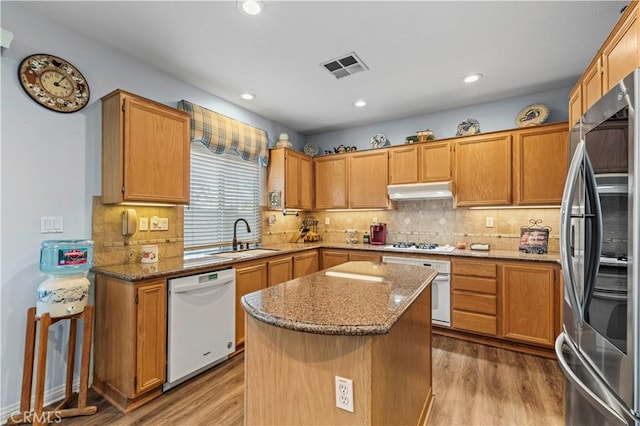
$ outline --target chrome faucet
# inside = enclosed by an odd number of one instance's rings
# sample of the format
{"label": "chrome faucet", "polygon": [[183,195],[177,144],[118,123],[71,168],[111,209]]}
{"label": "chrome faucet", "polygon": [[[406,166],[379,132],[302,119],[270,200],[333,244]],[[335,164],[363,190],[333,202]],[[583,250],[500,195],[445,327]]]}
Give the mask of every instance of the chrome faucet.
{"label": "chrome faucet", "polygon": [[251,233],[251,230],[248,223],[245,219],[241,218],[238,218],[234,223],[233,234],[232,249],[233,251],[237,250],[238,241],[236,236],[237,232],[237,226],[238,222],[243,221],[246,225],[246,229],[247,233]]}

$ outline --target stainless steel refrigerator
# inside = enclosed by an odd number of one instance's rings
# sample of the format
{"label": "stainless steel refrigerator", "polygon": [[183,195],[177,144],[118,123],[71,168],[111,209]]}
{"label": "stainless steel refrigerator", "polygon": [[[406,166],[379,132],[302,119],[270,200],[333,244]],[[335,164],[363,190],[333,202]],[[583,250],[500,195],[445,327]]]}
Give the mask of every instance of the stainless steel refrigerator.
{"label": "stainless steel refrigerator", "polygon": [[585,113],[570,133],[572,156],[561,208],[561,257],[564,282],[563,313],[563,330],[557,339],[555,348],[559,363],[566,377],[565,398],[565,424],[570,425],[640,425],[640,312],[639,263],[634,256],[640,254],[640,150],[638,146],[640,112],[639,108],[640,67],[614,87]]}

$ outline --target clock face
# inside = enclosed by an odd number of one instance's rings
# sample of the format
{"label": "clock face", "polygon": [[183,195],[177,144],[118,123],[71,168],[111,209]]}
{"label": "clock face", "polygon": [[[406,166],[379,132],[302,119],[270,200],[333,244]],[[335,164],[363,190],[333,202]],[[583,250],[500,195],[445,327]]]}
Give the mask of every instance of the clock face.
{"label": "clock face", "polygon": [[18,73],[23,88],[30,97],[42,106],[58,112],[74,112],[80,110],[88,103],[90,95],[88,85],[82,74],[71,64],[63,59],[47,54],[37,54],[25,58],[19,66]]}

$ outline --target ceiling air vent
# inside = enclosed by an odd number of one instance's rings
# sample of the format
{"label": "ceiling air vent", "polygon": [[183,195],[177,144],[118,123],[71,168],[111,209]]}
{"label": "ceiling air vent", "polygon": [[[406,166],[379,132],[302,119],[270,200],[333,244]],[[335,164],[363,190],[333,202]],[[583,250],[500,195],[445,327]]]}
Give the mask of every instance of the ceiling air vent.
{"label": "ceiling air vent", "polygon": [[352,52],[337,58],[320,64],[338,79],[363,71],[368,70],[368,68],[354,52]]}

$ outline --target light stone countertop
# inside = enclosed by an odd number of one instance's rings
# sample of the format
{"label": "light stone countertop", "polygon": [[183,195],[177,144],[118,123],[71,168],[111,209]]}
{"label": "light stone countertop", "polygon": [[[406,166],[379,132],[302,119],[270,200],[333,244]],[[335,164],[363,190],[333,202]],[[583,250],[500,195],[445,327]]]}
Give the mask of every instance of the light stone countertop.
{"label": "light stone countertop", "polygon": [[426,289],[438,273],[433,269],[419,266],[356,261],[343,264],[245,295],[241,299],[244,310],[251,316],[268,324],[292,330],[317,334],[342,335],[374,335],[387,333],[418,296]]}
{"label": "light stone countertop", "polygon": [[127,281],[137,281],[155,278],[175,277],[198,274],[232,267],[235,263],[300,252],[306,250],[322,248],[327,249],[345,249],[383,252],[390,255],[399,256],[410,254],[445,260],[452,257],[468,257],[484,259],[506,260],[544,262],[559,263],[559,254],[555,253],[543,255],[522,253],[517,251],[504,250],[474,251],[469,249],[461,250],[457,249],[451,253],[438,253],[420,252],[408,249],[385,249],[380,245],[316,242],[318,243],[308,243],[280,244],[261,247],[265,249],[272,249],[272,252],[257,255],[240,259],[230,259],[218,262],[185,262],[182,257],[162,258],[157,263],[147,264],[135,263],[115,265],[94,266],[91,271]]}

